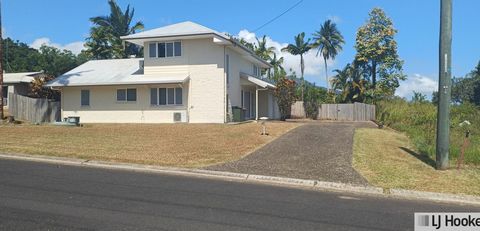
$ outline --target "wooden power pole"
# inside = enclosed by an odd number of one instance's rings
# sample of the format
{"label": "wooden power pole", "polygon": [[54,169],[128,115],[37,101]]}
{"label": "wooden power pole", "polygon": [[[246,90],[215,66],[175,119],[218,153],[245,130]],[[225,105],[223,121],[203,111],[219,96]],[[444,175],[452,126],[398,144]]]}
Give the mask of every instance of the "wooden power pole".
{"label": "wooden power pole", "polygon": [[451,84],[451,63],[452,59],[451,54],[452,32],[452,0],[441,0],[440,34],[439,55],[439,85],[438,92],[439,100],[438,107],[437,128],[436,151],[436,168],[442,170],[447,169],[449,165],[449,145],[450,123]]}
{"label": "wooden power pole", "polygon": [[4,96],[3,87],[3,45],[2,26],[1,7],[1,0],[0,1],[0,120],[3,120],[4,116],[4,99],[3,94]]}

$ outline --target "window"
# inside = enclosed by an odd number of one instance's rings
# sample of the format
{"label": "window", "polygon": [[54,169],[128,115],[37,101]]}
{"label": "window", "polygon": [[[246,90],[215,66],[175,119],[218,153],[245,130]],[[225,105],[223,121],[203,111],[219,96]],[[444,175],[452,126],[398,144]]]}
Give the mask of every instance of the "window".
{"label": "window", "polygon": [[229,55],[226,55],[225,65],[226,77],[226,81],[228,85],[230,77],[229,73],[230,69],[229,71],[230,67],[229,69]]}
{"label": "window", "polygon": [[165,57],[165,43],[158,43],[158,57],[160,58]]}
{"label": "window", "polygon": [[181,42],[175,42],[174,44],[175,52],[175,56],[181,56]]}
{"label": "window", "polygon": [[181,88],[152,88],[151,91],[151,105],[158,105],[162,106],[167,105],[183,105],[183,89]]}
{"label": "window", "polygon": [[117,101],[124,101],[133,102],[137,100],[137,94],[136,89],[132,88],[128,88],[130,89],[117,89]]}
{"label": "window", "polygon": [[170,42],[154,43],[150,43],[150,48],[149,46],[150,53],[149,57],[153,58],[158,57],[158,58],[173,57],[178,57],[182,55],[182,49],[181,42],[176,41],[178,42]]}
{"label": "window", "polygon": [[150,43],[149,46],[149,57],[152,58],[156,58],[157,56],[157,43]]}
{"label": "window", "polygon": [[90,91],[88,90],[81,90],[81,106],[90,106]]}
{"label": "window", "polygon": [[253,75],[257,77],[261,76],[260,75],[260,71],[261,72],[259,67],[258,67],[254,65],[253,68]]}

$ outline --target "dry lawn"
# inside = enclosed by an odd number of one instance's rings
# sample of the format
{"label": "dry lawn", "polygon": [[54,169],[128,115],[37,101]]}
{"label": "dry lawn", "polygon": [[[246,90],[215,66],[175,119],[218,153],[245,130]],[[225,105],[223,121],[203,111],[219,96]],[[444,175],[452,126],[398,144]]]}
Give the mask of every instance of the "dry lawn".
{"label": "dry lawn", "polygon": [[445,171],[438,171],[434,169],[434,161],[427,157],[418,154],[410,143],[408,137],[401,133],[388,129],[358,129],[355,134],[354,143],[354,151],[353,164],[356,169],[373,185],[385,188],[397,188],[436,192],[477,195],[480,195],[480,167],[468,166],[463,170],[452,169]]}
{"label": "dry lawn", "polygon": [[0,148],[0,153],[16,153],[81,158],[93,160],[100,160],[183,167],[201,167],[239,159],[290,130],[298,126],[298,123],[271,122],[266,125],[270,136],[261,136],[261,125],[256,123],[250,123],[235,125],[211,124],[163,124],[159,125],[147,124],[134,125],[130,124],[105,124],[87,125],[80,127],[36,126],[32,125],[0,126],[1,143]]}

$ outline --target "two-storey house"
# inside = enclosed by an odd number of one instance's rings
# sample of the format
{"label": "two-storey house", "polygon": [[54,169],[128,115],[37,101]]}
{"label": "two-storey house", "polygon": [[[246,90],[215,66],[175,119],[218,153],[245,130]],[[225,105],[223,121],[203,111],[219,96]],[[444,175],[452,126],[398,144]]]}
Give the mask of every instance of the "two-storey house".
{"label": "two-storey house", "polygon": [[223,123],[232,121],[233,108],[243,108],[243,119],[257,119],[261,117],[279,118],[279,111],[272,92],[275,86],[260,79],[261,70],[270,68],[270,64],[257,56],[249,49],[242,45],[236,40],[224,34],[192,22],[183,22],[122,37],[124,41],[142,46],[144,51],[144,58],[101,60],[90,61],[70,71],[50,82],[46,85],[61,90],[62,117],[79,116],[82,123],[168,123],[179,122],[202,123]]}

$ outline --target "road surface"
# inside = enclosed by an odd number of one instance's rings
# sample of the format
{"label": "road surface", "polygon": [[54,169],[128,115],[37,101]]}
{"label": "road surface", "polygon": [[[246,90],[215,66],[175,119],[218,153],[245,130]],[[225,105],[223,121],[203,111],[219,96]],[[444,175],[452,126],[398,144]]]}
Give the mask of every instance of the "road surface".
{"label": "road surface", "polygon": [[308,190],[212,179],[155,174],[47,164],[41,163],[0,159],[0,230],[240,230],[413,230],[413,212],[444,211],[480,211],[480,207],[475,207],[364,196]]}

